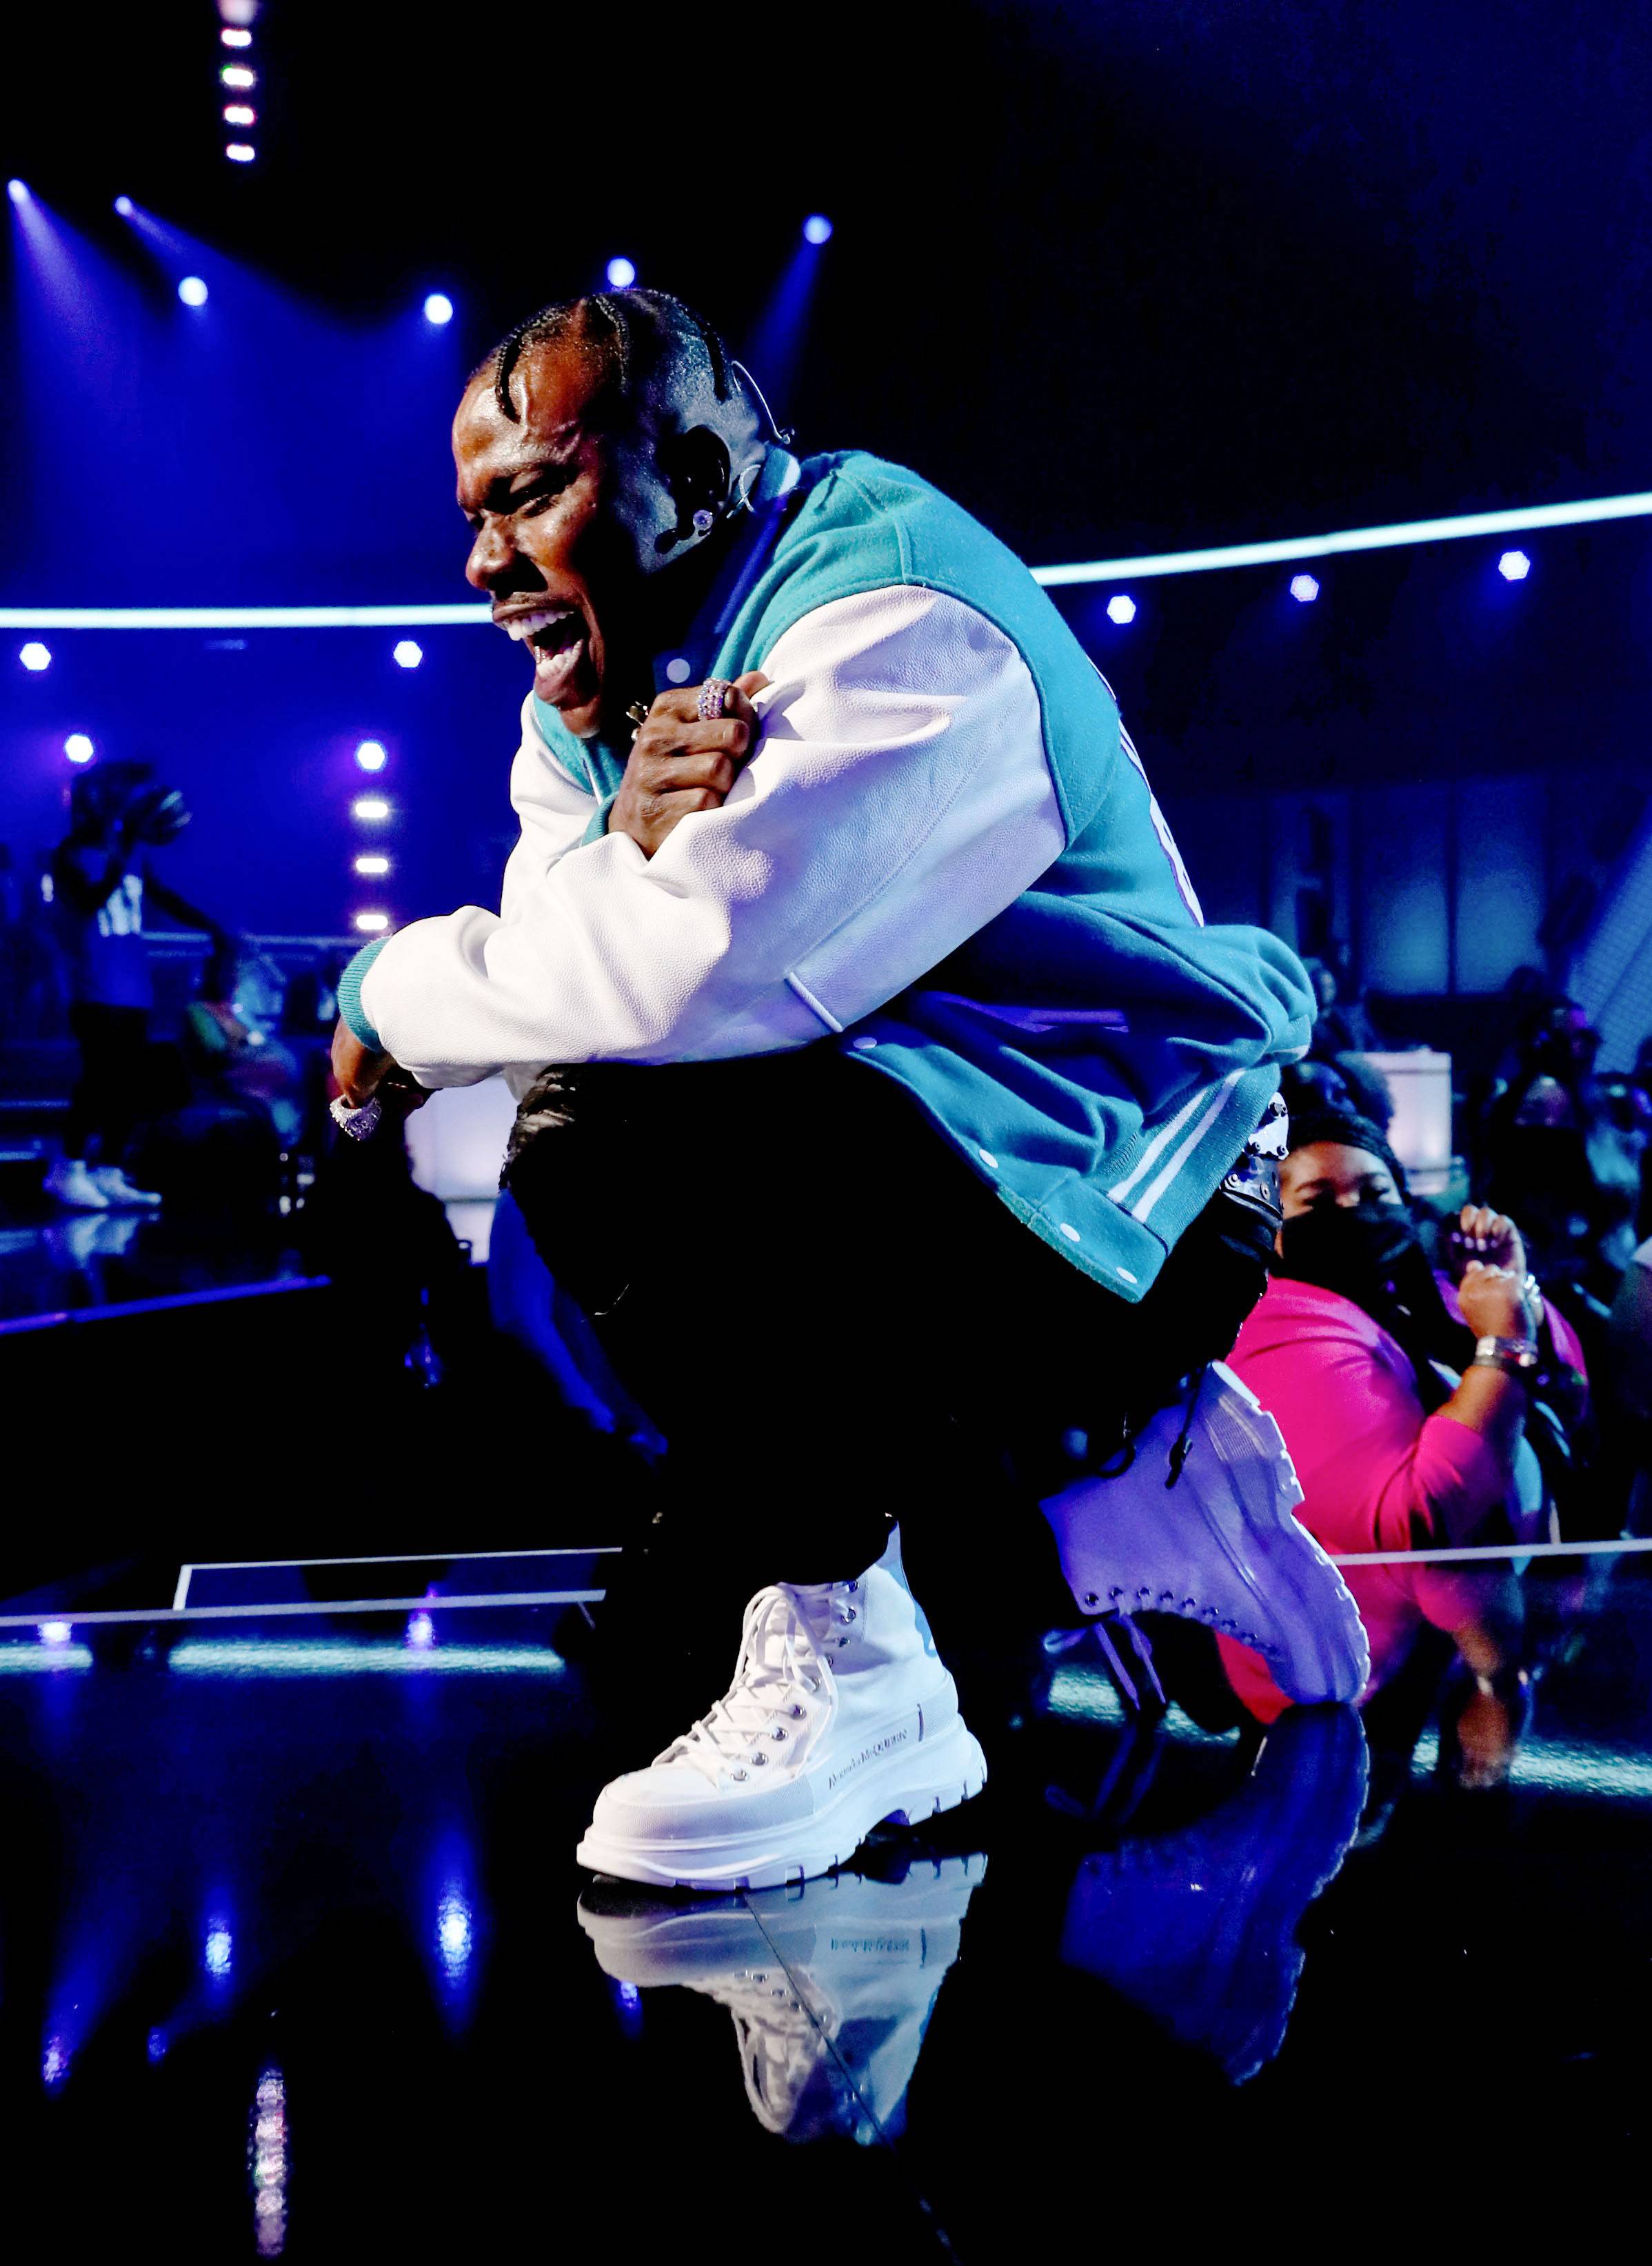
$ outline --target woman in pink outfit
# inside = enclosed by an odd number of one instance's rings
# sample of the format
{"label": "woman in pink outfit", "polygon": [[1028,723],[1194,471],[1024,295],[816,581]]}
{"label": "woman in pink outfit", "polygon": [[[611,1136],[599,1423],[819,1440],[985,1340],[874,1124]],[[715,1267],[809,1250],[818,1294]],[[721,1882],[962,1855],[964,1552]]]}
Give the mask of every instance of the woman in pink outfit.
{"label": "woman in pink outfit", "polygon": [[[1529,1390],[1558,1363],[1582,1372],[1582,1353],[1565,1319],[1542,1305],[1513,1222],[1482,1207],[1466,1206],[1453,1239],[1466,1263],[1456,1289],[1430,1268],[1411,1216],[1402,1169],[1376,1125],[1343,1112],[1322,1111],[1292,1122],[1292,1146],[1282,1169],[1283,1224],[1274,1279],[1241,1331],[1230,1363],[1277,1420],[1305,1494],[1297,1517],[1333,1555],[1405,1551],[1522,1536],[1521,1461]],[[1496,1778],[1506,1767],[1524,1700],[1519,1593],[1510,1570],[1404,1562],[1342,1568],[1368,1630],[1373,1665],[1366,1700],[1400,1672],[1427,1625],[1449,1635],[1473,1683],[1456,1730],[1469,1778]],[[1256,1718],[1271,1721],[1287,1704],[1258,1655],[1224,1639],[1223,1661],[1236,1694]]]}

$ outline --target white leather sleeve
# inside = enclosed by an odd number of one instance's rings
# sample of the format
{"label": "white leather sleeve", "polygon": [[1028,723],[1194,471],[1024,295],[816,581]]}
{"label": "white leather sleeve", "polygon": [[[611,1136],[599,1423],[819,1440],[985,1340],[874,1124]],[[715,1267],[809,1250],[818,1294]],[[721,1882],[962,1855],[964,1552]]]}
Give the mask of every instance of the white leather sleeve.
{"label": "white leather sleeve", "polygon": [[577,843],[596,804],[563,777],[530,731],[512,777],[523,832],[508,864],[501,916],[471,907],[398,932],[367,973],[362,1005],[391,1053],[428,1086],[469,1083],[500,1069],[529,1074],[548,1063],[700,1061],[793,1048],[852,1023],[903,990],[1008,905],[1060,855],[1064,841],[1032,677],[1014,645],[974,609],[937,592],[900,584],[814,610],[778,640],[768,661],[762,739],[721,809],[684,817],[651,860],[624,834]]}

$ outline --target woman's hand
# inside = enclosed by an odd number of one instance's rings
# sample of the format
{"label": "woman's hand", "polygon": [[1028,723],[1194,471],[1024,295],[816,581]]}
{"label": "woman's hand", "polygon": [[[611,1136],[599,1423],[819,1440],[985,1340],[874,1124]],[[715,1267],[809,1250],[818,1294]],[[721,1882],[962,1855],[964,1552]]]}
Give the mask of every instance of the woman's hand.
{"label": "woman's hand", "polygon": [[1531,1324],[1524,1296],[1524,1274],[1475,1259],[1470,1261],[1458,1289],[1458,1303],[1466,1321],[1476,1336],[1524,1338],[1531,1334]]}
{"label": "woman's hand", "polygon": [[633,742],[621,787],[610,813],[607,831],[629,835],[650,858],[686,815],[720,808],[743,764],[757,743],[761,727],[750,698],[771,681],[760,672],[750,671],[734,681],[725,697],[722,718],[703,721],[698,715],[699,687],[683,687],[660,695],[654,702]]}
{"label": "woman's hand", "polygon": [[1495,1268],[1507,1269],[1523,1279],[1528,1268],[1523,1239],[1512,1219],[1484,1205],[1465,1204],[1452,1233],[1451,1240],[1460,1261],[1480,1260]]}

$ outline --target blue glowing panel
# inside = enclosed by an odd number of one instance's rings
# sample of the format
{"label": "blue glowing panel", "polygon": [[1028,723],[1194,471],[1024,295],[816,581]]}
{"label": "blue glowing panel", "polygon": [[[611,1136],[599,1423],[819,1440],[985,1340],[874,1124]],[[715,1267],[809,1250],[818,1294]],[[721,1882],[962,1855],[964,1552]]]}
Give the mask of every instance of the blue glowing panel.
{"label": "blue glowing panel", "polygon": [[1517,581],[1525,580],[1531,571],[1531,561],[1527,554],[1518,550],[1511,550],[1502,554],[1498,561],[1498,572],[1508,581]]}
{"label": "blue glowing panel", "polygon": [[1137,611],[1136,602],[1129,595],[1119,593],[1108,599],[1106,609],[1108,618],[1117,625],[1126,625],[1134,620]]}
{"label": "blue glowing panel", "polygon": [[426,320],[434,325],[444,325],[451,321],[455,310],[451,299],[445,293],[431,292],[423,302],[423,313]]}
{"label": "blue glowing panel", "polygon": [[617,289],[626,289],[636,282],[637,270],[633,262],[621,254],[610,259],[606,267],[606,279],[610,287]]}
{"label": "blue glowing panel", "polygon": [[809,244],[818,245],[828,242],[833,234],[833,223],[827,216],[816,213],[809,216],[803,223],[803,235]]}
{"label": "blue glowing panel", "polygon": [[208,296],[208,286],[202,278],[188,274],[181,279],[177,288],[179,299],[187,306],[197,308],[206,303]]}

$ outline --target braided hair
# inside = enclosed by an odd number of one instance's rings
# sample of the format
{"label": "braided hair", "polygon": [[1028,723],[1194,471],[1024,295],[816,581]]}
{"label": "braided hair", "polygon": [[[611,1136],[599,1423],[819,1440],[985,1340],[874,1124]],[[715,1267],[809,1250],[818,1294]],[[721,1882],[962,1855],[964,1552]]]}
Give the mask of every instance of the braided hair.
{"label": "braided hair", "polygon": [[519,413],[510,396],[510,382],[523,355],[542,344],[573,345],[601,374],[603,391],[621,405],[632,401],[639,388],[663,376],[672,395],[686,402],[709,392],[715,402],[727,402],[742,391],[727,347],[714,326],[680,299],[662,292],[634,288],[552,303],[515,325],[483,361],[472,377],[490,376],[501,415],[515,423]]}

